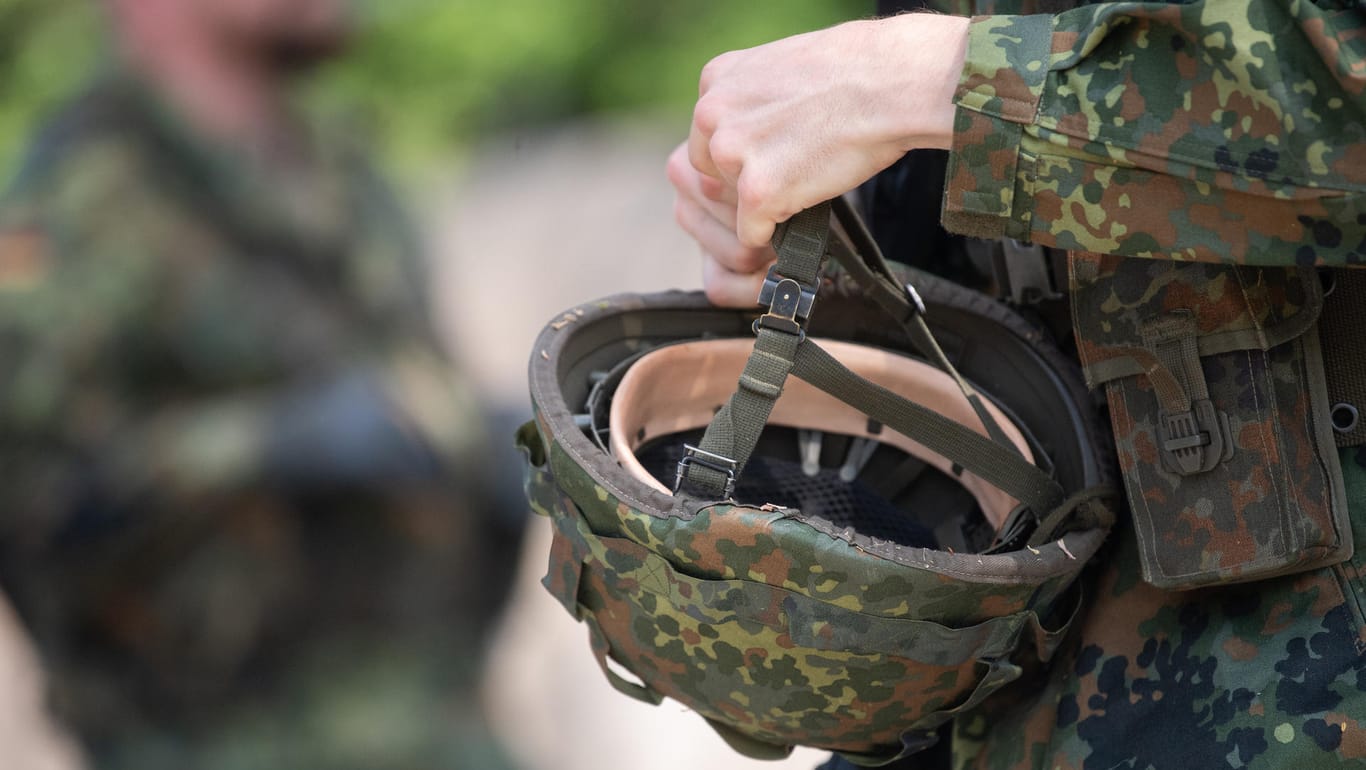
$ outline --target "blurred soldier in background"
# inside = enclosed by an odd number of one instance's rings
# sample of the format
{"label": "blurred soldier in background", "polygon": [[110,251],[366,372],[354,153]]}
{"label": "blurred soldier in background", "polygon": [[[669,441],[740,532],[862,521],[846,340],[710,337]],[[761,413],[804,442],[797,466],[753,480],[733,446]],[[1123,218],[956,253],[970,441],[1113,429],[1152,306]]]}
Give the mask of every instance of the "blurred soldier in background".
{"label": "blurred soldier in background", "polygon": [[345,48],[350,24],[343,0],[107,0],[116,64],[38,133],[0,212],[0,576],[49,667],[53,709],[81,737],[97,766],[115,768],[500,767],[471,698],[479,640],[514,560],[516,528],[489,526],[492,498],[486,440],[474,394],[449,365],[431,325],[415,240],[388,191],[345,137],[302,120],[287,95],[294,77]]}

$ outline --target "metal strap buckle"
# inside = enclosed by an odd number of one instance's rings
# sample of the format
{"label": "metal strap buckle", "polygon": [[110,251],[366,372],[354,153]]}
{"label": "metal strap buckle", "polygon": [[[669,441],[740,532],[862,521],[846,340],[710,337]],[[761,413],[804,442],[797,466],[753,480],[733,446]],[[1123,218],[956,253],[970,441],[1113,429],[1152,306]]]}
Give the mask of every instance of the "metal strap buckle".
{"label": "metal strap buckle", "polygon": [[904,287],[910,307],[910,310],[904,320],[908,321],[917,315],[924,317],[927,313],[925,304],[921,296],[912,283],[906,283]]}
{"label": "metal strap buckle", "polygon": [[777,272],[776,265],[769,268],[758,298],[758,305],[768,305],[768,311],[753,323],[756,334],[760,328],[769,328],[804,337],[803,326],[811,311],[816,293],[816,287],[804,285]]}
{"label": "metal strap buckle", "polygon": [[673,487],[673,492],[677,494],[687,473],[687,468],[691,465],[696,465],[724,475],[726,479],[723,491],[723,496],[728,499],[733,496],[737,473],[737,465],[736,461],[718,454],[708,452],[690,444],[684,444],[684,455],[678,462],[675,481]]}

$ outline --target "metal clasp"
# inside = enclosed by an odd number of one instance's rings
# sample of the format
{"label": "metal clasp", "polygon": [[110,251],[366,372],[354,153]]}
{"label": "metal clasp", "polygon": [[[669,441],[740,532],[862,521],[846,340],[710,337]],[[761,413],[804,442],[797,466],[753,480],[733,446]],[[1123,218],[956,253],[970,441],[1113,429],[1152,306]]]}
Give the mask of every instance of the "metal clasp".
{"label": "metal clasp", "polygon": [[768,312],[756,319],[754,326],[755,334],[761,328],[769,328],[804,337],[804,324],[810,314],[816,294],[816,287],[806,286],[793,279],[783,276],[777,272],[776,265],[769,268],[757,301],[761,305],[768,305]]}
{"label": "metal clasp", "polygon": [[709,452],[689,444],[684,444],[684,455],[678,462],[675,481],[673,487],[673,492],[677,494],[687,473],[687,468],[691,465],[696,465],[724,475],[726,479],[723,491],[723,497],[727,499],[731,498],[735,487],[737,472],[737,465],[736,461],[721,455]]}
{"label": "metal clasp", "polygon": [[906,283],[904,286],[909,309],[903,323],[909,321],[917,315],[924,317],[927,313],[925,304],[921,296],[912,283]]}

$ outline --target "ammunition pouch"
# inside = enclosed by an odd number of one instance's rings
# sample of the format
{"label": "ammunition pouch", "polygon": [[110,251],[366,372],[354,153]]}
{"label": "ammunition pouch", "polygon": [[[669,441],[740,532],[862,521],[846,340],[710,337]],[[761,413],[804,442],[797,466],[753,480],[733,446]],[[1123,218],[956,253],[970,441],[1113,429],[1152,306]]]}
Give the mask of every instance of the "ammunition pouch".
{"label": "ammunition pouch", "polygon": [[1175,589],[1257,580],[1329,565],[1350,558],[1353,549],[1318,330],[1324,299],[1318,273],[1311,268],[1243,266],[1141,259],[1074,253],[1070,259],[1073,316],[1080,357],[1089,386],[1105,386],[1122,474],[1139,542],[1144,578],[1157,587]]}

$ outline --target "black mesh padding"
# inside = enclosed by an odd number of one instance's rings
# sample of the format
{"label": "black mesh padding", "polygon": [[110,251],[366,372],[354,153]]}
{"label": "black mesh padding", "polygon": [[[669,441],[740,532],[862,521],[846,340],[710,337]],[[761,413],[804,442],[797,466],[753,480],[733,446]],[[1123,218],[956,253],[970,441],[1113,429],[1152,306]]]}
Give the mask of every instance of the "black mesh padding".
{"label": "black mesh padding", "polygon": [[[797,460],[756,454],[747,465],[737,484],[734,496],[737,501],[753,505],[771,504],[800,510],[800,518],[820,518],[840,528],[850,527],[858,534],[907,546],[935,548],[938,544],[933,532],[895,504],[879,494],[861,478],[848,483],[841,479],[838,468],[822,467],[816,476],[807,476]],[[637,458],[648,472],[666,483],[673,481],[678,461],[682,458],[684,440],[670,438],[644,446],[636,452]],[[878,452],[894,453],[894,449],[884,447]]]}

